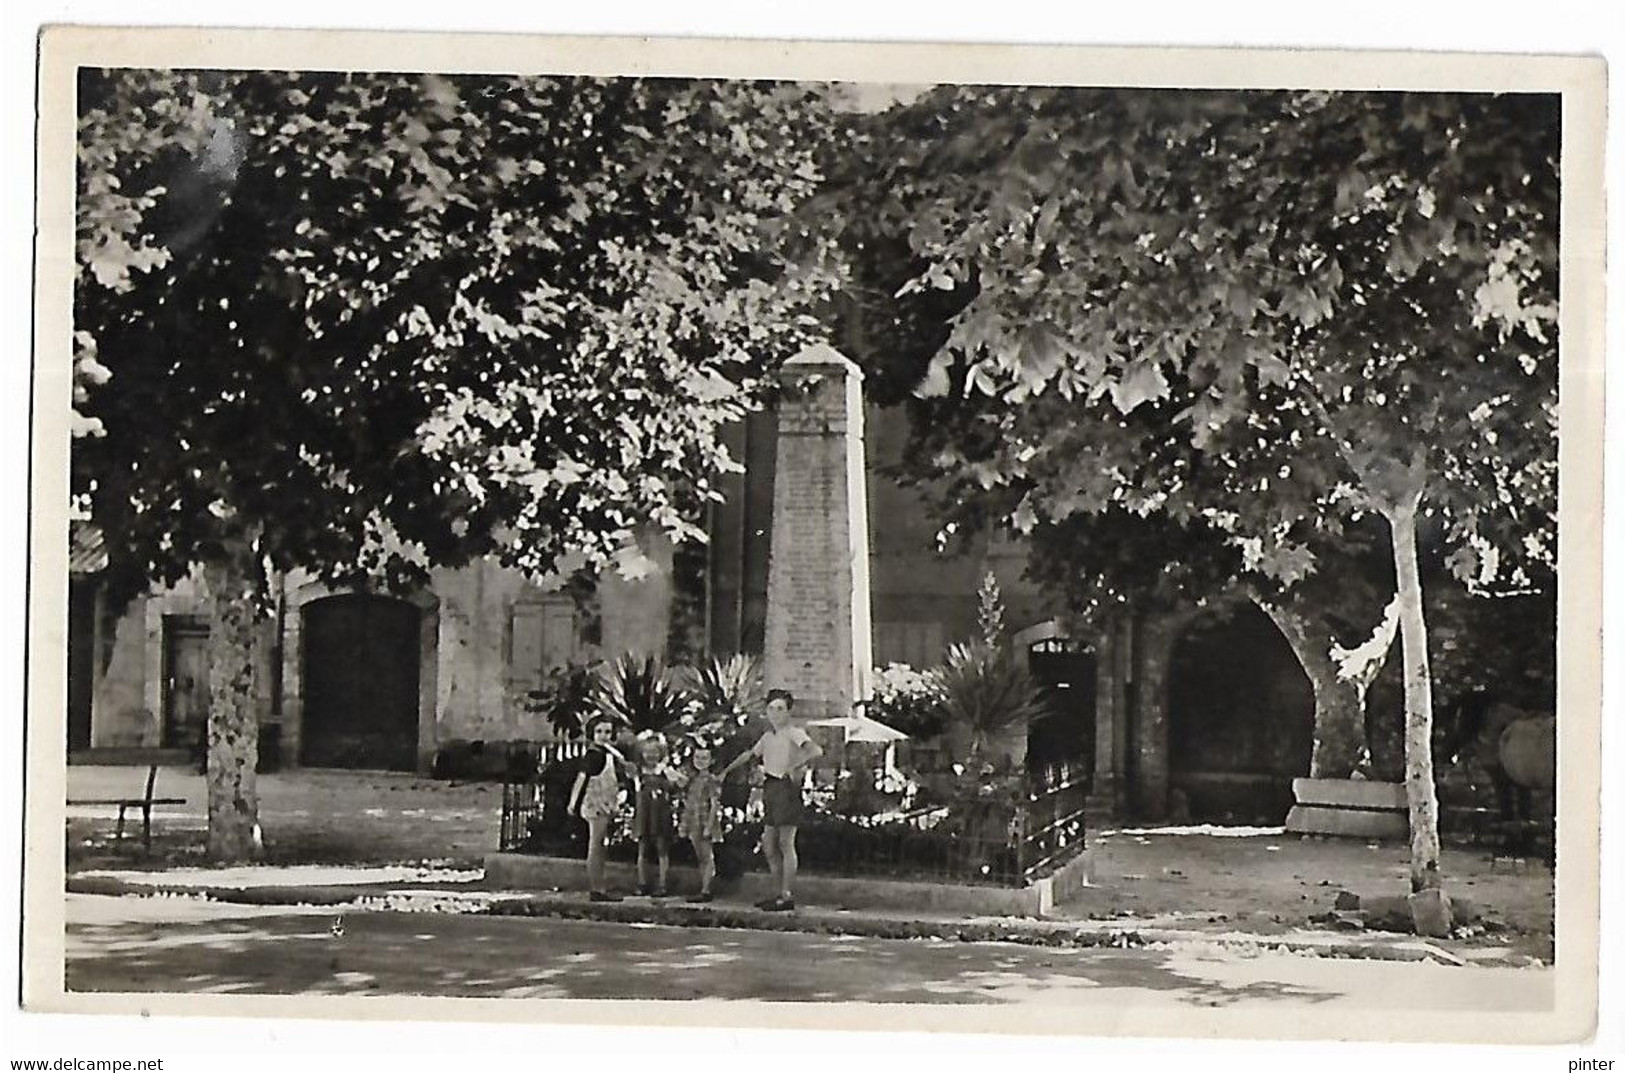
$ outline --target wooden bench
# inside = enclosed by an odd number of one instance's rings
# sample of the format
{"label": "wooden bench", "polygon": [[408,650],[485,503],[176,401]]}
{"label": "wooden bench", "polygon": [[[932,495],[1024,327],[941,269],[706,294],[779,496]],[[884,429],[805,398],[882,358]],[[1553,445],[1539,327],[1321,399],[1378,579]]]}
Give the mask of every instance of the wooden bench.
{"label": "wooden bench", "polygon": [[140,809],[142,818],[143,842],[144,851],[151,852],[151,817],[154,806],[182,805],[187,803],[185,798],[154,797],[157,774],[161,766],[192,765],[195,761],[187,750],[152,749],[134,750],[120,750],[117,758],[111,757],[101,763],[120,762],[133,764],[146,763],[148,767],[143,793],[140,797],[68,799],[67,806],[96,807],[117,807],[116,839],[123,841],[127,814],[131,809]]}

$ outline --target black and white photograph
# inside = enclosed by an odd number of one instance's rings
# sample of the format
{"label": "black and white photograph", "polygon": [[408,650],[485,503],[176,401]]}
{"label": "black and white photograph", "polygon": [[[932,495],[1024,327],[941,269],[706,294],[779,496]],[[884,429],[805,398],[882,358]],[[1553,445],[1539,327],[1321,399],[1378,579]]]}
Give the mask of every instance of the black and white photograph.
{"label": "black and white photograph", "polygon": [[271,31],[60,28],[41,33],[29,570],[23,1008],[72,1013],[747,1026],[1495,1044],[1579,1044],[1598,1023],[1601,697],[1603,63],[1585,57],[992,49]]}

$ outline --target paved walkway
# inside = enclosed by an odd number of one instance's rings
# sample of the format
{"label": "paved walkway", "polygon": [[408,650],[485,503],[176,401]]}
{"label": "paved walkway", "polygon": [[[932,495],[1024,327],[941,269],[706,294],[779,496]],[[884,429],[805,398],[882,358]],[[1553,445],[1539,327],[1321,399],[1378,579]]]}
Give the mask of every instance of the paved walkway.
{"label": "paved walkway", "polygon": [[1267,1008],[1273,1017],[1346,1000],[1368,1017],[1384,1010],[1539,1011],[1553,1005],[1551,970],[1477,969],[1307,958],[1264,951],[1250,957],[1201,948],[1050,949],[996,942],[925,941],[900,943],[871,938],[741,930],[611,926],[594,922],[353,911],[70,895],[68,905],[66,984],[73,991],[339,995],[416,994],[468,997],[764,1000],[1049,1005],[1104,1010],[1150,1004],[1189,1008]]}

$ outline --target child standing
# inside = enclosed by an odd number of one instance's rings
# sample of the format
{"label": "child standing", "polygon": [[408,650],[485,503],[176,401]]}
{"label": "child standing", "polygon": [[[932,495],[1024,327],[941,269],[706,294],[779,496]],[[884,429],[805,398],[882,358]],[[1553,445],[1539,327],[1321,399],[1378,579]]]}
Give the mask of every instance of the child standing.
{"label": "child standing", "polygon": [[767,716],[770,728],[750,750],[735,758],[722,772],[724,778],[735,768],[755,760],[760,762],[763,770],[763,846],[777,894],[756,904],[760,908],[772,911],[794,910],[793,886],[798,870],[796,835],[804,807],[802,785],[808,766],[823,753],[802,728],[792,725],[791,718],[794,696],[788,690],[774,689],[768,693]]}
{"label": "child standing", "polygon": [[[676,830],[676,789],[665,739],[656,732],[640,740],[638,783],[634,829],[639,844],[637,867],[640,894],[659,898],[667,896],[671,846]],[[649,874],[649,858],[652,852],[658,859],[658,882],[651,884]]]}
{"label": "child standing", "polygon": [[715,874],[714,843],[722,839],[721,794],[722,780],[712,769],[712,751],[707,743],[700,741],[693,745],[688,769],[683,773],[684,791],[680,833],[690,841],[694,849],[699,868],[700,891],[687,900],[702,903],[713,901],[712,886]]}
{"label": "child standing", "polygon": [[586,733],[591,745],[583,758],[570,794],[568,812],[585,820],[588,829],[587,870],[590,900],[597,902],[619,902],[620,897],[609,892],[606,885],[605,870],[608,836],[621,803],[621,784],[626,772],[625,760],[613,745],[615,722],[607,716],[598,716],[588,721]]}

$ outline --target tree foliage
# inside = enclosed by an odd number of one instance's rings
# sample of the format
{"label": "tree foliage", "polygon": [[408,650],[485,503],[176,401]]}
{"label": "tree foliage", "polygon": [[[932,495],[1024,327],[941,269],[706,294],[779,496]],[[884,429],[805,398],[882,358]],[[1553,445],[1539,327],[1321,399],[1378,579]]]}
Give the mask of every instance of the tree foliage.
{"label": "tree foliage", "polygon": [[1485,585],[1523,586],[1552,556],[1555,461],[1556,99],[1513,95],[1263,93],[944,87],[871,123],[851,175],[865,229],[905,237],[914,271],[901,295],[954,295],[946,332],[916,387],[930,416],[922,458],[936,475],[1004,492],[1006,515],[1019,527],[1109,510],[1165,514],[1183,525],[1203,509],[1254,544],[1254,560],[1284,581],[1307,573],[1306,535],[1285,532],[1306,519],[1334,527],[1394,495],[1419,460],[1428,470],[1429,503],[1453,544],[1457,571]]}
{"label": "tree foliage", "polygon": [[875,228],[905,237],[916,271],[898,293],[937,290],[963,298],[915,393],[926,399],[964,400],[965,451],[956,437],[917,453],[940,476],[981,485],[1022,531],[1078,516],[1163,516],[1187,530],[1196,517],[1226,533],[1245,561],[1287,588],[1315,568],[1313,537],[1377,514],[1389,529],[1404,646],[1414,886],[1437,884],[1436,816],[1429,752],[1431,690],[1418,556],[1419,524],[1443,527],[1454,572],[1481,588],[1526,586],[1555,559],[1558,98],[1538,95],[1157,91],[944,87],[886,116],[868,132],[857,197]]}
{"label": "tree foliage", "polygon": [[808,194],[820,177],[810,156],[823,115],[811,92],[793,86],[722,82],[123,70],[85,73],[81,82],[78,255],[75,490],[93,518],[114,534],[131,584],[174,580],[232,536],[248,538],[265,564],[407,585],[430,567],[488,554],[539,575],[565,565],[616,563],[643,524],[692,540],[699,505],[734,466],[716,431],[759,403],[764,373],[803,339],[827,281],[815,255],[792,264],[762,230]]}
{"label": "tree foliage", "polygon": [[79,84],[72,486],[76,511],[108,535],[110,592],[116,602],[200,570],[214,601],[210,675],[233,689],[216,693],[210,715],[210,854],[250,857],[258,845],[252,659],[256,619],[221,608],[269,605],[274,575],[298,568],[332,584],[406,589],[426,581],[430,570],[488,556],[537,576],[645,568],[635,537],[650,526],[689,541],[720,476],[737,469],[717,431],[760,403],[766,374],[804,340],[830,279],[816,245],[766,232],[820,181],[812,155],[826,113],[813,90],[765,83],[218,71],[85,70]]}

